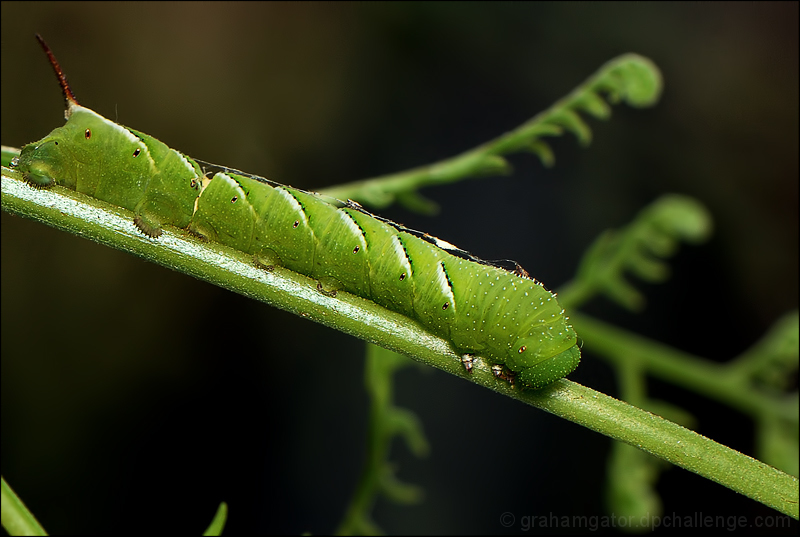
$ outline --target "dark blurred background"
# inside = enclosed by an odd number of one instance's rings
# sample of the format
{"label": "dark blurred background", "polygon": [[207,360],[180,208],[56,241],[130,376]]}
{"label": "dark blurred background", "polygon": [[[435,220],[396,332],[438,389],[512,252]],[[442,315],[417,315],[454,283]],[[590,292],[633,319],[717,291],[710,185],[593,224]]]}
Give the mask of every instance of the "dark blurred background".
{"label": "dark blurred background", "polygon": [[[672,260],[673,278],[664,285],[640,285],[649,298],[647,311],[635,316],[604,300],[593,301],[584,311],[710,360],[725,362],[752,345],[778,317],[798,306],[798,3],[439,3],[385,4],[353,3],[2,3],[2,143],[17,147],[40,138],[64,121],[62,95],[33,34],[40,32],[52,47],[81,103],[116,121],[152,135],[190,155],[310,189],[401,170],[448,157],[512,129],[570,91],[606,61],[627,51],[649,56],[663,71],[666,86],[661,102],[649,110],[616,107],[609,123],[591,122],[595,141],[584,150],[569,136],[554,140],[556,167],[547,170],[531,155],[513,156],[516,173],[424,190],[443,208],[434,219],[392,207],[379,214],[439,236],[486,259],[514,258],[552,289],[570,279],[585,248],[602,230],[627,224],[645,205],[669,191],[695,196],[714,214],[715,236],[706,245],[686,247]],[[201,532],[222,499],[231,505],[227,533],[327,533],[335,530],[356,483],[364,452],[368,400],[363,388],[363,342],[111,249],[2,213],[2,473],[51,533],[134,533],[153,528]],[[425,487],[426,502],[410,508],[379,500],[373,516],[387,533],[519,533],[521,526],[501,527],[499,515],[604,515],[604,477],[609,439],[434,370],[413,367],[397,375],[397,403],[419,414],[433,447],[429,459],[417,460],[399,443],[392,450],[399,478]],[[666,514],[771,515],[774,511],[681,469],[671,469],[658,483]],[[700,433],[752,455],[752,421],[697,394],[653,380],[650,392],[695,414]],[[612,370],[588,352],[572,379],[613,395],[616,389]]]}

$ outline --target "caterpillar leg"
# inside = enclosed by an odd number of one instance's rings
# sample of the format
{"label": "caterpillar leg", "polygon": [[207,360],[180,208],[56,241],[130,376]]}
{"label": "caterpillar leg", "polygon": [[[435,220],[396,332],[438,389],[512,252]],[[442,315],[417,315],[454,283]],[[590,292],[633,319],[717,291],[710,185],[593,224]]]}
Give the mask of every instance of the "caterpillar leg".
{"label": "caterpillar leg", "polygon": [[332,285],[328,282],[324,282],[320,279],[317,283],[317,290],[323,294],[332,297],[336,297],[338,290],[338,286]]}
{"label": "caterpillar leg", "polygon": [[464,354],[461,358],[461,362],[465,369],[468,374],[472,373],[474,362],[474,356],[469,354]]}
{"label": "caterpillar leg", "polygon": [[494,376],[499,379],[508,382],[513,388],[515,381],[515,374],[503,365],[496,364],[492,365],[491,369]]}
{"label": "caterpillar leg", "polygon": [[267,272],[273,271],[276,265],[269,260],[262,257],[258,255],[253,255],[253,264],[258,268]]}
{"label": "caterpillar leg", "polygon": [[144,214],[137,214],[134,219],[135,226],[145,235],[151,238],[157,238],[161,236],[162,230],[160,223]]}

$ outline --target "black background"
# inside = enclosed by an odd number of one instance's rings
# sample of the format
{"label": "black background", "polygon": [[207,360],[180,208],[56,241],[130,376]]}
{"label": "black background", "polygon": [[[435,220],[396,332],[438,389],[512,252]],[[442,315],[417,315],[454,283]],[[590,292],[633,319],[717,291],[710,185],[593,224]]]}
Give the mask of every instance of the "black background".
{"label": "black background", "polygon": [[[32,34],[41,32],[56,53],[81,103],[121,123],[146,132],[190,155],[310,189],[409,168],[459,153],[513,128],[570,91],[609,59],[628,51],[647,55],[662,69],[666,83],[662,101],[653,109],[615,108],[610,123],[591,122],[595,141],[584,150],[569,136],[553,141],[557,167],[547,170],[528,154],[511,157],[517,173],[428,189],[422,192],[442,205],[441,215],[431,219],[393,207],[379,214],[433,234],[485,258],[513,258],[553,289],[571,278],[583,251],[602,230],[627,224],[641,208],[666,192],[696,196],[714,214],[715,236],[705,246],[685,247],[671,263],[674,278],[662,286],[643,285],[649,308],[637,316],[599,299],[585,311],[713,361],[727,361],[755,342],[776,319],[797,306],[798,179],[797,3],[629,4],[318,4],[2,3],[2,144],[20,147],[62,124],[63,106],[59,89]],[[326,533],[335,530],[356,483],[364,451],[367,412],[361,341],[118,252],[3,213],[2,220],[2,473],[51,533],[137,532],[154,528],[201,532],[222,499],[231,505],[227,532]],[[433,447],[429,459],[417,460],[399,443],[392,449],[400,479],[425,487],[426,502],[410,508],[379,500],[373,517],[389,533],[519,533],[525,528],[500,526],[500,515],[604,515],[603,490],[609,439],[439,372],[414,367],[397,375],[397,403],[419,414]],[[774,511],[681,469],[671,469],[659,481],[666,514],[771,515]],[[654,381],[651,392],[694,413],[703,434],[752,455],[752,421],[697,394]],[[614,395],[613,372],[589,354],[570,378]]]}

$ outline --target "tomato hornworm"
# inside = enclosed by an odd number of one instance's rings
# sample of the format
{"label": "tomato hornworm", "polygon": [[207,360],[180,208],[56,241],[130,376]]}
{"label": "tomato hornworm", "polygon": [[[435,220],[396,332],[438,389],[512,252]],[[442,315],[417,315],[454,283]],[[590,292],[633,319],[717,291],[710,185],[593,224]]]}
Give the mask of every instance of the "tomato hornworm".
{"label": "tomato hornworm", "polygon": [[576,334],[553,294],[518,265],[484,261],[444,241],[371,214],[354,201],[342,201],[286,186],[268,179],[190,158],[144,133],[117,124],[78,103],[49,47],[37,36],[58,77],[66,102],[66,123],[39,141],[26,145],[14,163],[30,186],[45,189],[57,184],[132,211],[138,231],[156,240],[166,225],[188,230],[193,234],[252,255],[255,263],[265,268],[280,266],[317,280],[319,291],[333,293],[342,289],[414,319],[431,332],[448,340],[463,356],[462,362],[469,372],[475,353],[489,360],[497,377],[518,381],[523,387],[540,388],[568,374],[576,368],[580,359]]}

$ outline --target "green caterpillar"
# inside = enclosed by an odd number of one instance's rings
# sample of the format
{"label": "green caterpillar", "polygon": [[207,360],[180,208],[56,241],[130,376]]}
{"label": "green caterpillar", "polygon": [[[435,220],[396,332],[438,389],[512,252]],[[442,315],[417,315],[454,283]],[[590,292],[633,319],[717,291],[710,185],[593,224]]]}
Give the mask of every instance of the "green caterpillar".
{"label": "green caterpillar", "polygon": [[321,290],[351,292],[418,321],[430,331],[452,342],[468,372],[472,369],[474,353],[488,359],[496,376],[521,383],[525,387],[540,388],[572,372],[581,360],[576,335],[555,296],[517,265],[513,271],[477,258],[444,241],[370,214],[354,201],[341,202],[230,169],[192,159],[148,135],[117,124],[78,104],[50,48],[37,36],[59,79],[67,103],[66,123],[39,141],[24,146],[15,164],[31,187],[48,188],[57,184],[133,211],[136,228],[155,240],[167,224],[181,229],[252,255],[259,265],[281,266],[316,279]]}

